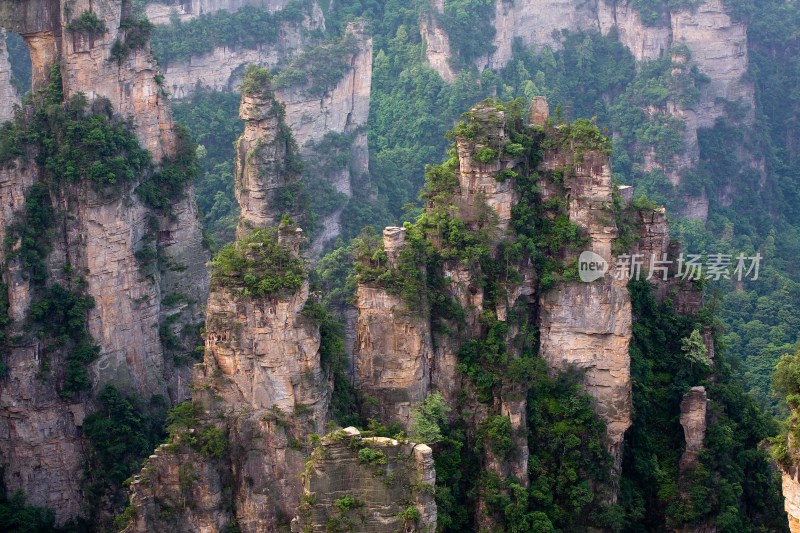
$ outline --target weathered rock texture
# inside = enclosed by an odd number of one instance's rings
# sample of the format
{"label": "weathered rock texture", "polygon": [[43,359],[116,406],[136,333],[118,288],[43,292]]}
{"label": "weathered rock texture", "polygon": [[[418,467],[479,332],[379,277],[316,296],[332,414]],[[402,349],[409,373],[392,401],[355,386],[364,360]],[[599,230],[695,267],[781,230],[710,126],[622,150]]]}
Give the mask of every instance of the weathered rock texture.
{"label": "weathered rock texture", "polygon": [[785,501],[785,508],[788,518],[789,526],[791,533],[800,533],[800,472],[797,468],[793,468],[789,472],[785,471],[782,472],[782,490]]}
{"label": "weathered rock texture", "polygon": [[238,232],[240,238],[249,228],[264,227],[277,224],[283,214],[288,214],[297,219],[301,214],[296,201],[282,202],[280,197],[299,187],[301,178],[297,164],[296,145],[283,119],[283,108],[276,100],[268,81],[242,97],[239,115],[245,122],[244,131],[236,143],[235,176],[234,190],[241,209]]}
{"label": "weathered rock texture", "polygon": [[[665,113],[681,120],[685,125],[683,151],[666,164],[657,162],[653,152],[645,153],[644,171],[663,170],[674,186],[680,184],[684,171],[696,167],[699,155],[697,129],[712,127],[717,119],[726,117],[725,102],[738,102],[748,110],[742,123],[752,124],[755,104],[753,83],[744,76],[748,72],[747,29],[745,24],[733,21],[725,11],[723,0],[705,0],[693,9],[674,9],[653,25],[644,24],[630,0],[594,0],[583,2],[572,0],[496,0],[494,24],[496,31],[493,52],[476,60],[478,71],[488,68],[500,70],[512,59],[512,44],[519,38],[524,46],[560,48],[562,31],[594,30],[607,34],[613,30],[638,61],[655,60],[672,53],[675,70],[696,66],[711,81],[699,87],[700,97],[697,103],[688,107],[669,100],[661,109],[645,109],[648,114]],[[436,14],[442,11],[441,0],[432,0],[431,16],[421,20],[420,33],[427,46],[428,63],[447,81],[455,77],[450,65],[450,50],[447,36],[435,22]],[[687,199],[687,204],[680,214],[695,219],[706,220],[710,201],[705,194]],[[762,172],[763,164],[754,156],[746,156],[743,162]],[[677,47],[685,46],[691,56],[689,63]]]}
{"label": "weathered rock texture", "polygon": [[[631,424],[631,391],[629,346],[632,333],[632,313],[630,299],[626,286],[627,280],[608,275],[592,283],[574,282],[561,282],[540,297],[540,353],[553,371],[561,371],[574,368],[584,371],[584,388],[597,399],[596,410],[607,425],[608,446],[618,470],[621,464],[624,433]],[[573,160],[574,155],[563,149],[545,154],[543,169],[549,171],[559,168],[571,169],[564,180],[569,206],[569,218],[584,230],[590,239],[588,248],[605,259],[613,268],[617,260],[612,254],[612,242],[617,236],[617,229],[611,214],[612,189],[609,157],[596,152],[583,153],[582,161]],[[547,199],[549,187],[543,182],[542,188]]]}
{"label": "weathered rock texture", "polygon": [[[173,61],[164,66],[165,86],[175,98],[186,98],[192,95],[198,86],[203,88],[229,92],[237,89],[245,67],[249,64],[255,64],[272,69],[288,61],[310,43],[307,36],[310,32],[325,31],[324,15],[320,7],[314,2],[301,25],[285,22],[281,26],[277,40],[270,44],[261,44],[256,49],[236,47],[219,47],[207,54],[193,56],[187,61]],[[153,22],[160,23],[157,17]]]}
{"label": "weathered rock texture", "polygon": [[[172,217],[151,211],[132,192],[135,182],[116,199],[100,198],[86,185],[78,186],[73,195],[58,199],[70,216],[59,218],[62,225],[48,262],[50,279],[69,285],[61,267],[68,262],[85,281],[84,292],[95,299],[95,306],[88,314],[88,329],[100,349],[100,357],[89,367],[94,391],[110,382],[148,398],[155,393],[174,401],[187,397],[188,371],[175,370],[164,354],[158,329],[168,314],[183,313],[175,327],[201,320],[197,303],[205,300],[207,292],[206,254],[201,245],[202,238],[191,188],[172,208]],[[112,43],[125,35],[119,24],[131,12],[129,3],[118,0],[60,2],[53,0],[4,3],[0,8],[0,26],[22,34],[31,51],[34,87],[41,85],[52,64],[58,60],[66,98],[82,91],[91,102],[101,98],[110,101],[114,112],[130,119],[141,145],[149,149],[156,164],[174,153],[177,142],[167,100],[162,96],[154,79],[156,69],[146,45],[119,64],[109,60]],[[32,378],[44,363],[37,355],[42,348],[38,339],[26,335],[23,345],[11,347],[9,375],[0,382],[0,455],[7,489],[26,491],[32,504],[52,507],[59,523],[81,514],[84,503],[78,486],[84,461],[80,433],[83,416],[92,409],[89,397],[80,397],[71,404],[56,397],[55,384],[63,373],[63,354],[49,361],[54,379],[42,381]],[[2,187],[9,193],[3,207],[2,233],[23,206],[26,189],[40,178],[35,164],[19,160],[12,169],[2,171]],[[23,320],[31,298],[29,285],[12,260],[6,275],[13,319]],[[164,274],[144,275],[134,253],[152,241],[162,247]],[[88,10],[96,14],[106,25],[106,32],[90,37],[65,30],[67,22]],[[166,308],[160,303],[167,294],[182,291],[190,303],[179,310]],[[149,218],[156,221],[158,228],[154,233]]]}
{"label": "weathered rock texture", "polygon": [[[386,438],[363,438],[357,429],[351,427],[334,433],[324,438],[319,446],[312,454],[304,474],[304,503],[292,524],[292,532],[329,532],[333,523],[346,527],[346,531],[369,533],[420,532],[433,532],[436,528],[437,513],[433,495],[436,478],[431,450],[427,445],[402,442]],[[364,459],[360,450],[368,450],[379,455],[371,462]],[[347,497],[355,500],[349,508],[341,506]],[[409,510],[418,512],[419,518],[415,520]]]}
{"label": "weathered rock texture", "polygon": [[0,28],[0,123],[9,120],[13,117],[13,109],[15,104],[19,104],[19,96],[14,86],[11,82],[12,75],[8,52],[6,45],[6,37],[4,29]]}
{"label": "weathered rock texture", "polygon": [[[424,400],[429,390],[432,359],[432,347],[429,321],[420,315],[419,310],[410,310],[401,297],[390,293],[384,288],[359,284],[356,297],[358,316],[356,324],[356,339],[354,347],[355,381],[362,394],[373,399],[368,407],[369,413],[387,421],[398,422],[407,428],[411,406]],[[391,266],[397,267],[397,257],[403,245],[405,231],[400,228],[386,228],[384,232],[384,247]]]}
{"label": "weathered rock texture", "polygon": [[681,412],[680,423],[683,428],[686,446],[680,461],[680,467],[681,473],[688,472],[698,464],[699,454],[702,450],[707,428],[707,413],[709,401],[705,388],[701,386],[693,388],[685,394],[680,407]]}

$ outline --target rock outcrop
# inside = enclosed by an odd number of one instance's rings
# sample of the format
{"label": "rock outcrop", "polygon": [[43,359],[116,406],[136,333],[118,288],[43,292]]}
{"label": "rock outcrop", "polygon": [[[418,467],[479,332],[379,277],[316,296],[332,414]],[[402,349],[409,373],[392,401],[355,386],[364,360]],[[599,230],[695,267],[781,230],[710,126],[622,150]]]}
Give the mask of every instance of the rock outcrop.
{"label": "rock outcrop", "polygon": [[682,474],[691,471],[698,463],[699,455],[702,450],[708,424],[707,419],[707,412],[709,402],[705,387],[699,386],[693,388],[684,395],[680,408],[681,413],[680,422],[684,431],[685,449],[680,461],[680,469]]}
{"label": "rock outcrop", "polygon": [[[171,207],[171,213],[154,211],[133,194],[134,182],[115,199],[97,195],[85,184],[76,189],[77,196],[57,198],[69,212],[52,244],[47,266],[50,279],[71,287],[63,268],[67,263],[84,282],[81,290],[96,303],[88,314],[88,330],[101,352],[89,368],[93,392],[110,383],[148,398],[155,394],[176,402],[187,396],[188,371],[175,368],[166,356],[159,333],[168,316],[181,312],[181,316],[170,319],[173,328],[199,321],[202,315],[197,303],[206,300],[208,280],[204,265],[207,260],[191,187]],[[110,58],[114,42],[124,42],[130,29],[130,5],[126,0],[63,1],[47,0],[6,3],[0,8],[0,26],[22,34],[31,52],[34,88],[43,86],[52,65],[58,61],[65,99],[82,92],[90,105],[109,105],[113,113],[130,119],[130,125],[141,145],[149,150],[156,164],[166,163],[181,145],[174,131],[169,107],[155,79],[157,71],[146,42],[129,49],[129,54],[118,62]],[[38,354],[45,348],[35,335],[26,335],[20,345],[11,346],[9,373],[0,383],[0,432],[3,436],[0,454],[7,489],[24,491],[32,504],[52,507],[59,523],[80,515],[86,506],[78,486],[84,462],[80,425],[92,408],[89,394],[67,401],[58,398],[55,379],[40,381],[31,377],[48,363],[56,378],[64,373],[64,353],[46,362]],[[3,186],[9,193],[2,221],[4,233],[22,207],[27,189],[42,178],[30,154],[3,172]],[[12,261],[5,276],[14,320],[24,319],[31,300],[31,286]],[[150,244],[160,247],[163,261],[152,276],[144,275],[135,252]],[[93,13],[106,29],[91,34],[67,29],[70,22],[84,12]],[[186,297],[182,310],[168,309],[160,303],[165,296],[181,291]]]}
{"label": "rock outcrop", "polygon": [[13,118],[13,113],[14,105],[19,103],[19,96],[16,89],[12,83],[12,75],[8,52],[6,44],[6,35],[4,30],[0,27],[0,123],[9,120]]}
{"label": "rock outcrop", "polygon": [[[408,427],[410,411],[413,405],[424,400],[430,388],[432,355],[430,324],[418,309],[410,309],[401,297],[390,293],[382,287],[359,284],[356,296],[356,306],[358,313],[354,350],[355,382],[363,395],[369,399],[366,414],[376,416],[381,420],[401,423],[404,427]],[[397,256],[403,245],[405,229],[400,228],[385,228],[384,233],[384,248],[391,267],[397,268]]]}
{"label": "rock outcrop", "polygon": [[393,533],[397,531],[428,533],[435,531],[437,514],[433,496],[436,479],[431,448],[426,445],[398,441],[394,439],[374,437],[365,439],[356,428],[349,427],[324,437],[312,454],[304,474],[304,502],[292,524],[292,533],[310,532],[319,533],[335,530],[336,525],[347,531],[370,533]]}
{"label": "rock outcrop", "polygon": [[791,533],[800,533],[800,471],[795,468],[788,472],[782,471],[782,491],[784,496],[785,508],[788,518],[789,526]]}
{"label": "rock outcrop", "polygon": [[[595,0],[588,2],[576,2],[572,0],[496,0],[494,23],[496,33],[493,43],[494,51],[476,60],[478,71],[489,68],[497,71],[505,67],[512,58],[512,44],[517,40],[525,46],[560,48],[562,31],[597,31],[607,34],[613,31],[638,61],[655,60],[671,54],[675,71],[695,67],[711,81],[699,87],[700,96],[698,102],[689,106],[670,101],[660,109],[645,109],[649,115],[666,114],[676,118],[685,124],[683,150],[668,163],[657,162],[653,150],[644,149],[644,171],[663,170],[673,185],[680,185],[684,171],[696,167],[699,158],[698,129],[713,127],[717,119],[726,117],[726,102],[740,103],[747,111],[741,123],[750,125],[754,119],[754,86],[746,76],[748,70],[747,29],[744,23],[734,21],[726,12],[722,0],[705,0],[694,8],[673,8],[654,23],[645,23],[630,0]],[[449,64],[451,54],[447,36],[436,22],[436,15],[444,9],[439,0],[432,0],[430,15],[421,21],[420,33],[427,46],[426,54],[429,64],[445,80],[452,81],[456,75]],[[708,216],[709,198],[705,193],[688,199],[680,214],[695,219],[705,220]],[[763,173],[763,163],[754,156],[748,156],[751,160],[743,162]],[[682,46],[691,58],[688,64]]]}
{"label": "rock outcrop", "polygon": [[283,106],[276,100],[266,71],[262,71],[262,79],[248,78],[252,84],[242,96],[239,115],[245,122],[244,131],[236,143],[234,189],[241,211],[237,233],[241,237],[249,229],[277,224],[285,213],[297,220],[302,213],[297,197],[301,178],[296,144],[284,121]]}
{"label": "rock outcrop", "polygon": [[[574,368],[583,371],[585,389],[597,399],[597,412],[607,425],[608,446],[618,470],[621,464],[624,433],[631,424],[631,391],[629,346],[632,334],[632,310],[626,280],[609,274],[593,282],[564,282],[545,292],[540,299],[540,353],[554,372]],[[598,152],[583,153],[582,161],[573,160],[574,154],[564,150],[555,150],[545,155],[543,169],[550,172],[566,168],[564,186],[567,191],[569,216],[589,237],[588,249],[604,259],[614,272],[617,259],[612,253],[612,241],[617,238],[617,229],[612,213],[612,187],[609,157]],[[550,188],[543,182],[546,200]]]}

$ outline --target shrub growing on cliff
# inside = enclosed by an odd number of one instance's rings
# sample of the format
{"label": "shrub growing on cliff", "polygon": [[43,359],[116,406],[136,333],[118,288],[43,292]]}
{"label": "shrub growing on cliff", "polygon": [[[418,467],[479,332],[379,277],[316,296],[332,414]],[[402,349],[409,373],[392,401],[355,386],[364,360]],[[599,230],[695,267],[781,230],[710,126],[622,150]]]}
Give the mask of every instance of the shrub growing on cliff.
{"label": "shrub growing on cliff", "polygon": [[224,246],[210,264],[212,277],[212,284],[233,289],[246,297],[260,297],[282,293],[290,293],[299,289],[306,278],[306,272],[303,260],[298,257],[278,242],[278,230],[274,228],[254,229],[249,235],[235,242]]}
{"label": "shrub growing on cliff", "polygon": [[68,23],[65,28],[67,31],[84,34],[92,37],[100,35],[107,31],[104,21],[98,17],[95,13],[88,11],[83,11],[81,15]]}

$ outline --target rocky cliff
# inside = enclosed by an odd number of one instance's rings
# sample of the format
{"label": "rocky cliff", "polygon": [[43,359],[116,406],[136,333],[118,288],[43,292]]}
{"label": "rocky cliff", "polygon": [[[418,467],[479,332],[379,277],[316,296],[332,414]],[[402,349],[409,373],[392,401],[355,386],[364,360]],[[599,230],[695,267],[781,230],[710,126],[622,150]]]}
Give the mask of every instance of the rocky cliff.
{"label": "rocky cliff", "polygon": [[6,38],[5,31],[0,28],[0,123],[9,120],[13,117],[13,106],[19,103],[19,96],[16,89],[12,83],[12,75],[8,52],[6,45]]}
{"label": "rocky cliff", "polygon": [[798,472],[795,470],[790,472],[782,471],[782,488],[785,504],[785,508],[788,518],[789,526],[791,533],[796,533],[800,532],[800,476],[798,476]]}
{"label": "rocky cliff", "polygon": [[[98,357],[88,366],[92,392],[110,383],[148,398],[156,393],[174,402],[187,397],[188,372],[173,368],[173,361],[166,357],[161,335],[165,322],[178,329],[202,318],[197,304],[207,295],[206,257],[191,187],[178,196],[167,211],[154,210],[132,192],[143,176],[136,176],[116,198],[94,193],[85,182],[72,188],[53,188],[50,193],[61,229],[53,234],[52,248],[46,261],[49,283],[55,282],[93,298],[94,306],[88,311],[87,330],[99,348]],[[88,108],[104,108],[127,119],[141,146],[147,149],[156,165],[168,165],[182,145],[173,128],[168,104],[155,81],[156,69],[145,40],[128,48],[129,54],[118,61],[112,58],[113,45],[133,38],[129,3],[119,0],[77,2],[26,2],[0,7],[0,25],[23,36],[31,52],[34,88],[45,86],[51,66],[57,62],[65,100],[79,93],[86,94]],[[59,523],[78,516],[86,509],[79,484],[84,461],[80,425],[93,406],[91,393],[67,398],[58,395],[57,386],[64,374],[66,353],[52,353],[41,338],[28,334],[10,348],[9,371],[0,384],[3,444],[0,450],[8,490],[22,489],[34,504],[52,507]],[[32,160],[36,147],[2,172],[10,203],[4,206],[3,232],[7,232],[23,208],[29,189],[46,177]],[[36,294],[19,261],[11,260],[4,279],[8,285],[12,328],[18,328]],[[152,276],[144,273],[136,252],[150,246],[161,251]],[[102,31],[80,32],[72,22],[83,13],[92,13]],[[162,306],[162,299],[178,291],[186,296],[180,308]],[[49,365],[54,378],[39,380],[32,377]],[[75,273],[78,285],[65,274],[65,263]]]}
{"label": "rocky cliff", "polygon": [[[432,345],[429,321],[419,314],[419,310],[412,309],[398,296],[379,286],[360,284],[356,294],[356,306],[358,313],[356,324],[356,337],[353,353],[355,368],[355,384],[367,400],[366,415],[390,422],[397,422],[408,428],[411,407],[425,399],[430,387],[432,359]],[[398,267],[398,256],[405,244],[405,230],[401,228],[386,228],[383,233],[383,243],[391,269]]]}
{"label": "rocky cliff", "polygon": [[424,444],[417,444],[379,437],[363,437],[356,428],[350,427],[327,435],[312,453],[303,476],[304,482],[303,504],[292,524],[292,533],[340,530],[366,533],[423,532],[433,533],[436,529],[436,506],[433,497],[436,479],[431,448]]}
{"label": "rocky cliff", "polygon": [[[228,245],[212,263],[212,285],[206,309],[205,359],[195,370],[192,402],[180,407],[188,413],[181,424],[172,423],[170,444],[159,448],[132,483],[127,532],[167,531],[177,519],[181,531],[220,531],[236,526],[242,531],[288,531],[291,518],[299,531],[324,529],[331,516],[344,517],[352,504],[364,518],[359,530],[417,524],[435,527],[436,509],[430,492],[417,494],[421,483],[435,484],[430,448],[381,440],[363,440],[362,453],[349,442],[339,447],[335,434],[317,443],[328,421],[333,377],[323,363],[324,356],[319,323],[313,316],[314,301],[309,300],[309,285],[300,253],[303,231],[281,218],[281,200],[272,185],[286,186],[294,175],[288,168],[292,154],[291,136],[283,123],[283,108],[274,98],[267,69],[251,67],[244,78],[241,116],[248,123],[237,145],[236,191],[242,210],[236,242]],[[381,468],[395,481],[391,486],[366,474]],[[366,461],[363,454],[372,453],[380,459]],[[345,496],[356,498],[343,510]],[[397,517],[409,508],[406,519]],[[347,437],[361,439],[356,431]]]}
{"label": "rocky cliff", "polygon": [[[618,470],[621,464],[624,433],[631,424],[631,391],[629,347],[632,323],[630,298],[626,286],[628,278],[608,275],[590,283],[576,281],[558,284],[540,297],[540,353],[553,371],[561,371],[574,368],[583,370],[584,388],[597,399],[597,412],[607,424],[608,445]],[[609,156],[596,151],[584,153],[581,157],[562,149],[545,154],[543,169],[550,172],[565,170],[564,187],[567,192],[569,216],[588,236],[587,248],[602,258],[610,265],[611,273],[617,269],[617,259],[612,253],[612,242],[618,235],[612,212],[613,199]],[[544,191],[551,191],[553,187],[543,183]]]}
{"label": "rocky cliff", "polygon": [[240,118],[245,121],[244,131],[236,143],[234,189],[241,211],[238,233],[241,238],[249,229],[278,224],[283,215],[289,215],[298,221],[303,211],[298,198],[300,183],[299,164],[296,144],[284,121],[284,111],[282,106],[275,98],[267,70],[258,71],[262,77],[256,78],[255,70],[251,70],[254,76],[247,76],[250,81],[243,94],[240,109]]}
{"label": "rocky cliff", "polygon": [[[674,185],[680,184],[683,172],[697,165],[699,153],[697,129],[713,127],[717,119],[726,117],[726,102],[739,102],[747,111],[741,122],[751,124],[754,119],[754,86],[745,76],[748,70],[747,29],[743,23],[732,20],[725,10],[722,0],[706,0],[693,8],[676,8],[664,13],[656,22],[644,23],[633,3],[627,0],[579,2],[568,0],[526,0],[514,2],[496,0],[494,22],[496,33],[493,43],[495,50],[475,61],[479,72],[486,68],[497,70],[504,68],[512,58],[512,44],[517,40],[525,46],[560,48],[562,31],[597,31],[607,34],[613,31],[638,61],[655,60],[672,53],[675,72],[695,67],[710,80],[700,85],[698,102],[687,106],[669,100],[662,109],[647,109],[648,114],[664,113],[677,118],[685,125],[683,150],[667,165],[655,161],[654,153],[645,153],[644,171],[663,170]],[[428,63],[447,81],[454,79],[450,61],[450,51],[446,33],[433,21],[441,10],[440,2],[433,2],[430,16],[422,19],[420,31],[427,48]],[[709,200],[704,194],[687,200],[683,215],[704,220],[708,217]],[[759,170],[764,165],[755,158],[746,163]],[[688,54],[681,52],[683,46]]]}

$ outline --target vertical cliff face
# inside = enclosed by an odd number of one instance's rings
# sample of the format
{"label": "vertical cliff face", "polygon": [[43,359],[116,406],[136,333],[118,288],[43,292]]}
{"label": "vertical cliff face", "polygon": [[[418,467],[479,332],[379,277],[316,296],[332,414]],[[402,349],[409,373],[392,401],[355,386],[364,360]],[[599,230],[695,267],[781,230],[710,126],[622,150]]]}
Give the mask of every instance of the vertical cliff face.
{"label": "vertical cliff face", "polygon": [[680,406],[681,414],[680,421],[683,428],[686,447],[680,461],[681,474],[691,471],[698,463],[700,450],[702,451],[707,428],[707,413],[709,400],[704,386],[694,387],[685,394]]}
{"label": "vertical cliff face", "polygon": [[[164,65],[164,85],[174,97],[179,99],[191,97],[198,85],[204,88],[228,92],[236,90],[241,80],[243,71],[248,64],[255,64],[272,69],[287,62],[311,42],[308,36],[314,32],[325,32],[324,14],[317,3],[313,3],[306,14],[302,23],[285,22],[281,23],[278,39],[273,43],[258,45],[254,48],[233,47],[221,46],[206,54],[196,55],[185,61],[171,61]],[[154,24],[164,24],[169,21],[153,15],[149,8],[148,17]]]}
{"label": "vertical cliff face", "polygon": [[19,103],[19,96],[15,88],[11,82],[12,75],[8,52],[6,44],[6,34],[4,29],[0,28],[0,123],[9,120],[13,117],[13,109],[14,105]]}
{"label": "vertical cliff face", "polygon": [[312,453],[304,474],[304,502],[292,524],[292,533],[339,530],[368,533],[421,532],[433,532],[436,528],[436,507],[433,496],[436,479],[431,448],[423,444],[417,444],[378,437],[364,438],[356,428],[349,427],[326,436]]}
{"label": "vertical cliff face", "polygon": [[800,532],[800,475],[798,475],[798,471],[795,469],[789,472],[782,472],[782,490],[785,500],[785,508],[788,518],[789,526],[791,533],[796,533]]}
{"label": "vertical cliff face", "polygon": [[268,76],[268,72],[264,71],[264,79],[247,88],[240,105],[240,116],[245,122],[245,129],[236,144],[235,175],[235,191],[241,210],[238,233],[241,237],[247,229],[278,224],[282,215],[288,214],[296,219],[300,216],[300,208],[295,197],[299,191],[300,179],[295,143],[284,121],[284,113],[281,104],[276,101]]}
{"label": "vertical cliff face", "polygon": [[444,0],[431,0],[431,6],[432,10],[427,16],[423,16],[420,21],[420,34],[425,47],[425,55],[429,65],[447,82],[453,82],[456,78],[457,74],[451,66],[450,61],[452,54],[448,35],[439,23],[438,18],[444,11]]}
{"label": "vertical cliff face", "polygon": [[[160,334],[169,315],[172,328],[192,323],[202,318],[197,303],[206,299],[208,281],[203,264],[207,261],[191,188],[172,201],[171,212],[154,210],[132,192],[142,176],[136,176],[116,197],[95,193],[86,182],[49,191],[59,228],[52,232],[51,250],[45,262],[47,279],[92,298],[95,306],[88,311],[87,330],[100,352],[88,369],[92,392],[110,383],[148,398],[156,393],[173,401],[186,397],[187,371],[173,368],[172,360],[166,358]],[[119,62],[110,57],[113,44],[130,38],[130,4],[118,0],[76,2],[26,2],[0,8],[0,25],[21,34],[31,50],[34,88],[44,86],[51,66],[57,61],[65,100],[83,92],[91,109],[104,108],[115,114],[131,118],[131,128],[156,165],[167,164],[181,145],[174,131],[169,108],[154,79],[156,70],[145,40],[129,48],[129,54]],[[0,450],[7,489],[27,492],[32,503],[53,508],[60,523],[81,514],[85,506],[80,486],[84,442],[79,432],[85,415],[92,411],[91,393],[62,398],[55,387],[63,379],[67,353],[55,352],[29,331],[10,351],[8,375],[2,380],[1,404],[3,444]],[[36,148],[27,148],[27,153],[2,172],[10,201],[4,206],[3,233],[21,215],[29,189],[45,178],[33,160]],[[11,260],[4,278],[9,287],[10,315],[20,325],[34,296],[31,282],[18,260]],[[147,245],[162,251],[152,276],[145,273],[135,253]],[[72,22],[83,13],[90,12],[103,30],[79,31]],[[166,309],[161,299],[180,290],[188,301],[179,309]],[[53,378],[42,380],[31,378],[50,366]],[[69,265],[77,279],[66,273],[64,265]]]}
{"label": "vertical cliff face", "polygon": [[525,46],[535,43],[541,46],[547,45],[555,48],[559,46],[558,34],[564,29],[571,31],[596,28],[596,19],[594,2],[576,2],[572,0],[526,0],[511,2],[496,0],[494,25],[497,31],[492,44],[496,47],[494,52],[477,60],[476,65],[480,72],[483,68],[502,69],[512,58],[512,46],[516,38],[520,39]]}
{"label": "vertical cliff face", "polygon": [[[342,60],[347,66],[346,72],[336,84],[322,95],[310,90],[314,80],[308,83],[277,89],[276,96],[285,106],[286,120],[300,148],[300,152],[306,162],[315,157],[335,157],[335,154],[319,154],[319,144],[329,135],[352,137],[346,149],[350,159],[345,167],[320,176],[314,175],[310,179],[323,180],[331,185],[334,190],[352,198],[354,189],[369,172],[369,154],[366,128],[369,116],[372,74],[372,38],[364,21],[349,23],[345,30],[345,42],[349,43],[347,55]],[[311,257],[318,257],[326,243],[338,236],[341,230],[341,208],[323,218],[320,223],[322,230],[311,243],[310,252]]]}
{"label": "vertical cliff face", "polygon": [[[590,283],[576,281],[561,283],[543,294],[540,299],[540,353],[553,371],[563,371],[572,367],[584,371],[584,387],[597,401],[597,412],[607,425],[608,446],[618,470],[621,463],[621,450],[624,434],[631,423],[631,391],[629,346],[632,333],[632,314],[626,279],[617,279],[609,275]],[[612,253],[612,242],[618,235],[612,212],[612,190],[609,157],[597,152],[584,153],[581,160],[575,160],[572,153],[555,151],[545,155],[544,170],[568,169],[564,181],[569,204],[569,218],[585,231],[589,239],[587,248],[607,261],[613,272],[617,259]]]}
{"label": "vertical cliff face", "polygon": [[[384,288],[361,283],[358,287],[356,297],[358,316],[356,324],[356,339],[354,347],[355,373],[357,388],[369,399],[365,408],[369,414],[408,427],[410,410],[415,404],[424,400],[429,390],[431,377],[432,347],[429,321],[417,310],[410,309],[401,297],[390,293]],[[385,228],[384,233],[384,247],[390,268],[398,268],[398,255],[404,245],[405,230],[401,228]]]}

